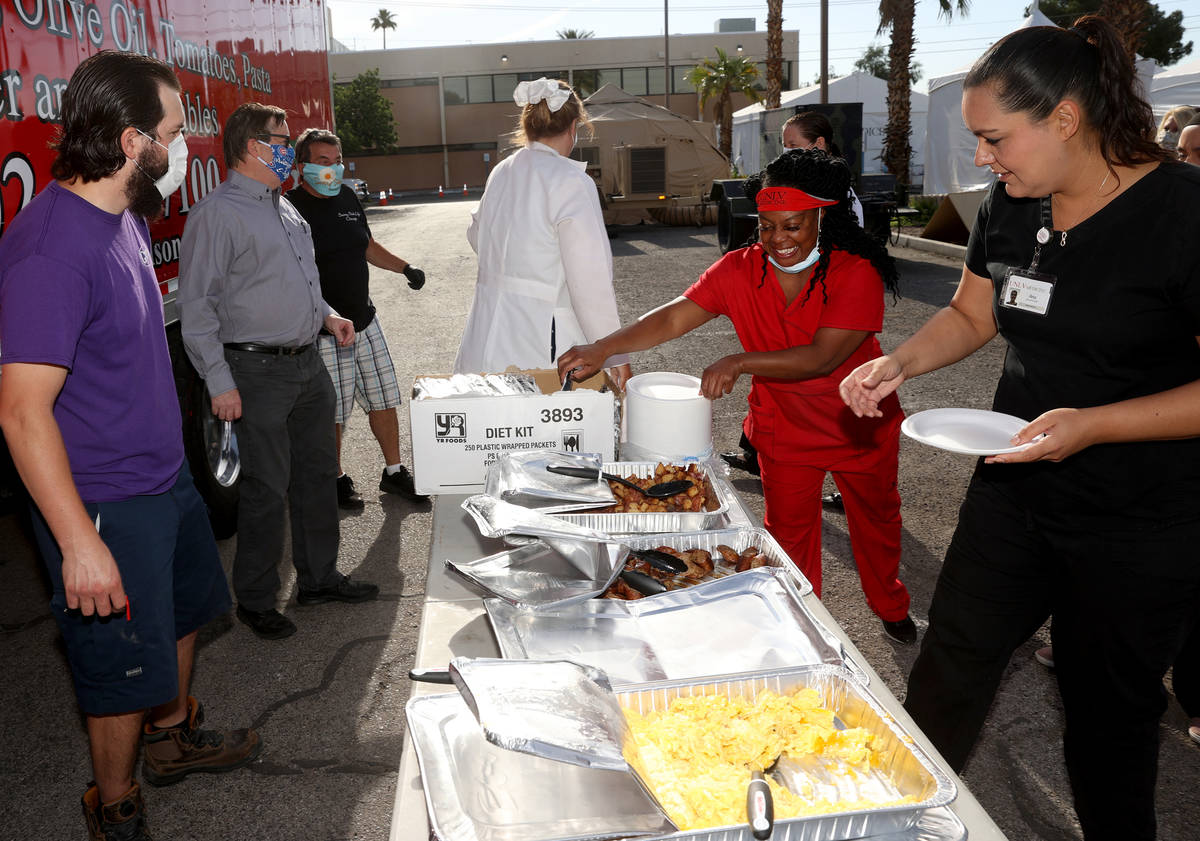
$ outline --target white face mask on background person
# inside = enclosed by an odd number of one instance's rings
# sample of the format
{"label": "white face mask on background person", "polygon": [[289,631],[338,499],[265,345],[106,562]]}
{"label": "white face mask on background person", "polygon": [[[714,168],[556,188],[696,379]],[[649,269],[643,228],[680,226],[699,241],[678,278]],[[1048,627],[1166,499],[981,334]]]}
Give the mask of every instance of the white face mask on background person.
{"label": "white face mask on background person", "polygon": [[155,181],[155,185],[161,196],[165,199],[175,192],[182,184],[186,177],[187,170],[188,150],[184,134],[182,132],[171,141],[169,145],[164,145],[153,137],[139,130],[141,134],[167,151],[168,157],[168,168],[166,173]]}

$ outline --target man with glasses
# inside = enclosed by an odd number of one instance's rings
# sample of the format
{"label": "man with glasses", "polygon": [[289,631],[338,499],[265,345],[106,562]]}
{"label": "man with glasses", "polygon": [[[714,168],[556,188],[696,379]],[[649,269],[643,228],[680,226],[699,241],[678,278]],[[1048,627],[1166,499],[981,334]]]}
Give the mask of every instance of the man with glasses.
{"label": "man with glasses", "polygon": [[338,394],[335,435],[339,454],[338,503],[342,509],[362,509],[365,505],[350,476],[340,470],[340,453],[344,429],[356,401],[367,412],[369,425],[383,453],[385,464],[378,489],[422,504],[429,498],[416,492],[412,476],[400,461],[399,426],[396,409],[402,400],[393,363],[369,294],[369,264],[405,275],[411,289],[421,289],[426,279],[423,271],[390,252],[372,237],[363,207],[354,191],[341,182],[344,171],[340,139],[330,131],[310,127],[297,139],[296,154],[301,183],[288,193],[288,198],[311,227],[323,298],[353,322],[357,337],[353,346],[340,348],[332,336],[319,336],[318,348]]}
{"label": "man with glasses", "polygon": [[339,531],[336,491],[337,463],[334,429],[335,392],[314,343],[323,327],[344,347],[355,342],[354,327],[323,300],[309,227],[280,189],[291,173],[294,153],[283,109],[250,102],[238,107],[226,122],[222,141],[229,177],[190,211],[181,246],[179,301],[183,339],[189,356],[206,383],[215,417],[236,422],[241,468],[238,541],[232,576],[238,618],[262,639],[280,639],[295,633],[295,624],[275,608],[280,582],[277,567],[283,552],[285,513],[290,513],[293,563],[298,575],[297,603],[362,602],[377,597],[377,585],[352,580],[337,570]]}
{"label": "man with glasses", "polygon": [[187,153],[179,82],[168,65],[133,53],[102,51],[78,65],[64,93],[52,180],[7,226],[0,247],[0,333],[3,337],[0,425],[34,504],[33,528],[52,585],[51,612],[60,630],[86,727],[94,779],[81,799],[91,840],[148,841],[141,789],[133,777],[140,739],[143,749],[143,778],[154,785],[169,785],[196,771],[228,771],[254,760],[262,745],[253,729],[221,732],[200,729],[201,705],[188,694],[197,631],[230,607],[229,593],[203,501],[195,490],[184,456],[179,412],[147,222],[162,215],[163,201],[178,189],[186,170]]}

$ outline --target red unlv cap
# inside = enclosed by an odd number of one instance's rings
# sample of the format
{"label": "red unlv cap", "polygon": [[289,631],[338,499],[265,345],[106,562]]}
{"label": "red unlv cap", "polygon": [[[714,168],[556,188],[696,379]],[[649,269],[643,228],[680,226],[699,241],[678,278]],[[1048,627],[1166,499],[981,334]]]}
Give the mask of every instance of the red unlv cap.
{"label": "red unlv cap", "polygon": [[760,212],[785,211],[797,212],[837,204],[837,200],[825,199],[811,195],[799,189],[786,187],[763,187],[758,193],[756,197],[757,208]]}

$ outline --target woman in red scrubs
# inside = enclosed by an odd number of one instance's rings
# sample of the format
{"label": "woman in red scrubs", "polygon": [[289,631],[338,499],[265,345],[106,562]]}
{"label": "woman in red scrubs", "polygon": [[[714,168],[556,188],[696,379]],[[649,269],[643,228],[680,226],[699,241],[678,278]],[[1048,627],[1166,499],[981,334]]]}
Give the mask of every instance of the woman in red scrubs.
{"label": "woman in red scrubs", "polygon": [[911,644],[917,631],[908,613],[909,594],[898,578],[901,531],[900,500],[897,488],[898,440],[903,413],[895,396],[881,408],[885,417],[880,424],[855,417],[838,395],[838,386],[847,373],[882,354],[875,334],[882,329],[885,291],[897,292],[898,270],[884,248],[869,238],[851,216],[847,198],[851,174],[845,162],[817,149],[788,151],[747,182],[747,192],[759,209],[759,243],[726,254],[680,297],[595,343],[572,348],[558,359],[560,376],[573,369],[578,380],[594,374],[611,355],[647,349],[690,331],[723,314],[731,319],[744,351],[718,360],[703,372],[701,392],[712,400],[728,394],[741,374],[753,376],[744,431],[758,451],[766,508],[765,525],[821,595],[821,490],[826,472],[831,472],[844,500],[852,547],[867,601],[893,639]]}

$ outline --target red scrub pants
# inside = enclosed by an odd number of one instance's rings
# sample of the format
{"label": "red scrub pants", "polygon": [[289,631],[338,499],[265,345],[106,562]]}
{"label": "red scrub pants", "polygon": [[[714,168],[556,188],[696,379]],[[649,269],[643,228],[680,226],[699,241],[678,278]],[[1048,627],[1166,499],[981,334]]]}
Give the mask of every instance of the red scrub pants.
{"label": "red scrub pants", "polygon": [[[868,605],[875,614],[885,621],[899,621],[908,615],[910,596],[898,577],[901,548],[901,502],[897,487],[899,437],[892,436],[882,450],[873,453],[869,464],[844,462],[829,469],[843,498],[852,550]],[[817,596],[821,596],[821,532],[822,522],[821,491],[827,469],[776,461],[759,451],[759,459],[766,511],[763,523],[812,584]]]}

